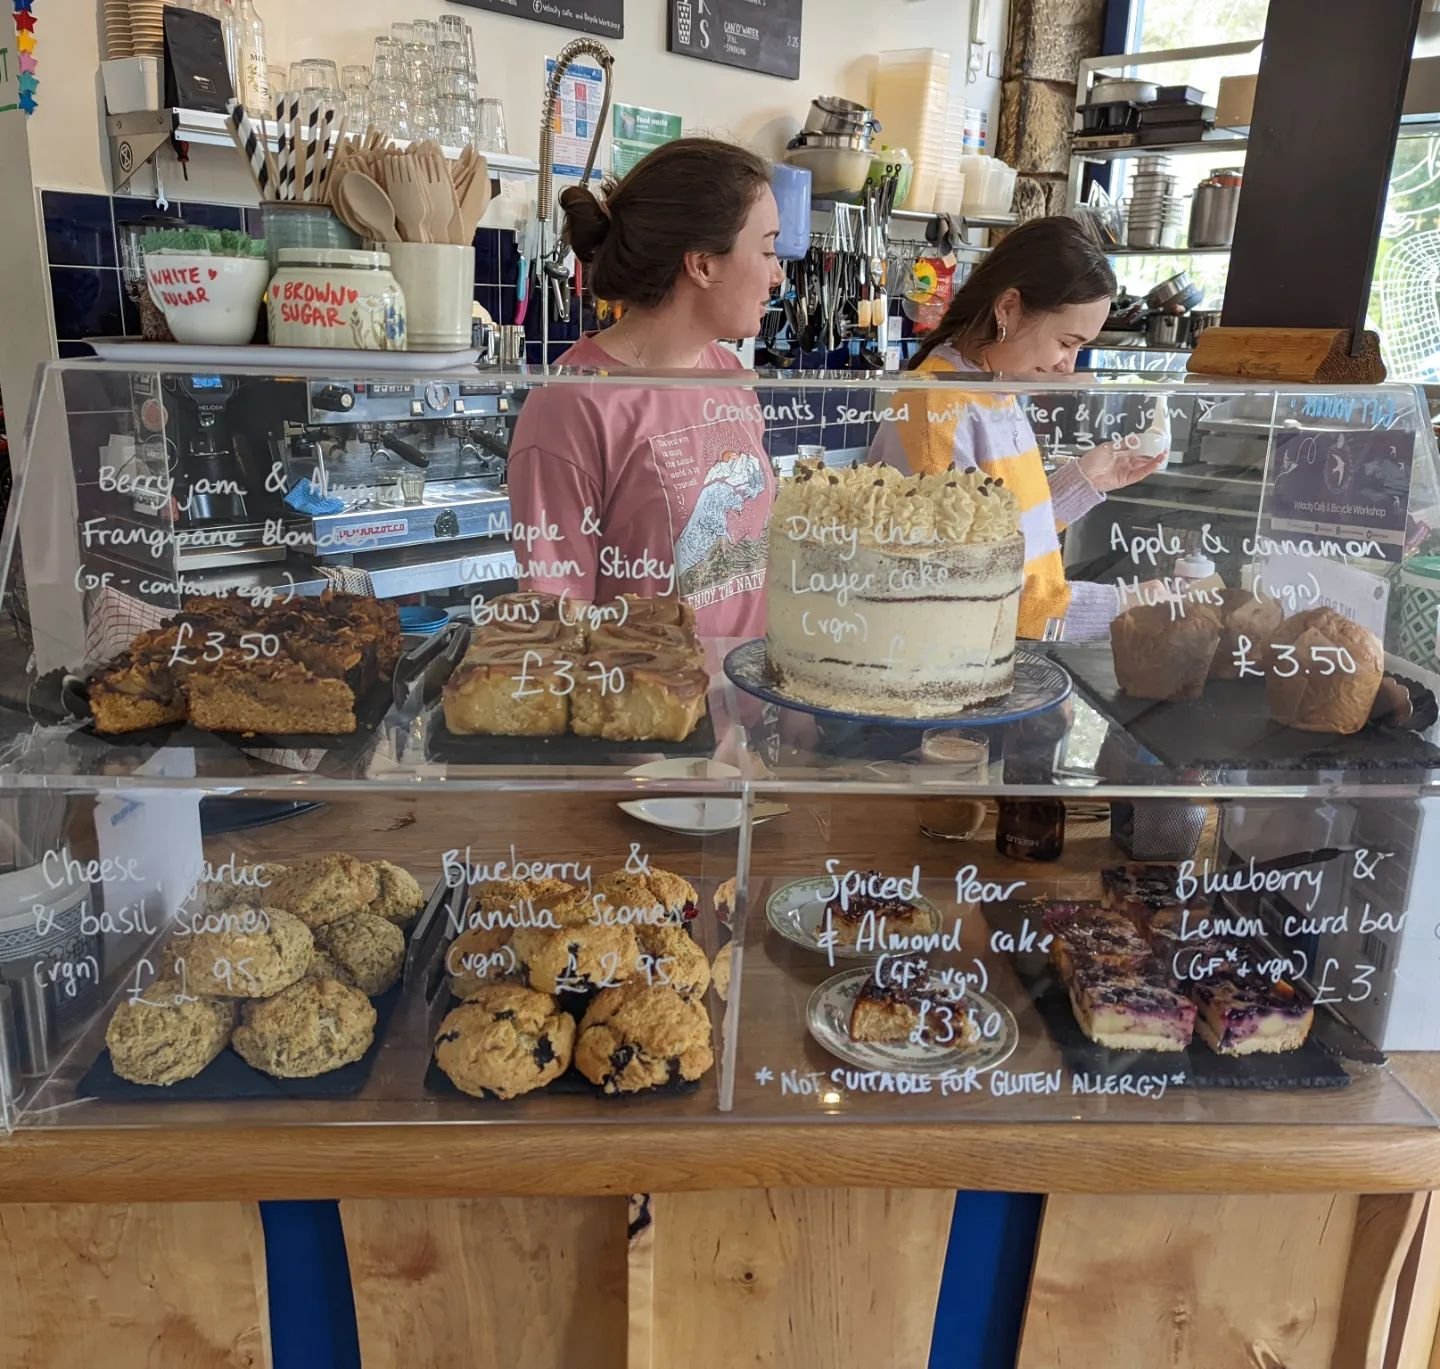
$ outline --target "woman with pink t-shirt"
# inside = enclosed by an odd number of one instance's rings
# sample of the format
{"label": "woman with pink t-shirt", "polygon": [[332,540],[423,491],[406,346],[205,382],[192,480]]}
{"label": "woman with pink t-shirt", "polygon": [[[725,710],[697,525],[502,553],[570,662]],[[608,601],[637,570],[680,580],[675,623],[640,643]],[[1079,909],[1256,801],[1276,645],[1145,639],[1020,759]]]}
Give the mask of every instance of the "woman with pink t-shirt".
{"label": "woman with pink t-shirt", "polygon": [[[585,602],[604,602],[623,592],[681,596],[695,608],[700,632],[705,637],[754,637],[764,632],[765,537],[775,490],[756,393],[717,378],[714,385],[669,385],[658,379],[565,380],[534,389],[525,400],[511,444],[509,487],[521,584]],[[560,365],[589,371],[667,373],[734,371],[739,363],[716,340],[753,336],[781,274],[774,249],[780,223],[765,161],[740,148],[710,139],[688,137],[660,147],[605,191],[603,203],[584,187],[568,188],[561,197],[566,239],[585,267],[595,296],[624,306],[615,326],[583,337],[560,358]]]}

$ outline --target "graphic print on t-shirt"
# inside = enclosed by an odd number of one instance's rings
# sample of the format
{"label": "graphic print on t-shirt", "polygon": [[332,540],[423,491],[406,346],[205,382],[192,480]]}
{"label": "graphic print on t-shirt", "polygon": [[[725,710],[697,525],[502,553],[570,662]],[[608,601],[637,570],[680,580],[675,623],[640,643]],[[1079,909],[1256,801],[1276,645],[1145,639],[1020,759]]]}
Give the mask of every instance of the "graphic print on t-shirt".
{"label": "graphic print on t-shirt", "polygon": [[677,591],[698,610],[739,593],[761,589],[765,583],[767,491],[770,479],[768,461],[755,434],[741,424],[724,422],[681,429],[651,438],[651,448],[669,503],[674,542]]}

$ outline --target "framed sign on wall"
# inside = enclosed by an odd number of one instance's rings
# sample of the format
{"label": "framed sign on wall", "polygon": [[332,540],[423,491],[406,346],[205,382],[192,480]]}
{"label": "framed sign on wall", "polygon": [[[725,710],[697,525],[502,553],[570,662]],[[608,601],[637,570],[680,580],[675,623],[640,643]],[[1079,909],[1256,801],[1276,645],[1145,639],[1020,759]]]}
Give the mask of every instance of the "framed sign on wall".
{"label": "framed sign on wall", "polygon": [[605,37],[620,38],[624,36],[624,0],[452,0],[450,2],[489,12],[507,15]]}
{"label": "framed sign on wall", "polygon": [[670,52],[795,80],[799,79],[801,50],[802,0],[667,0],[667,45]]}

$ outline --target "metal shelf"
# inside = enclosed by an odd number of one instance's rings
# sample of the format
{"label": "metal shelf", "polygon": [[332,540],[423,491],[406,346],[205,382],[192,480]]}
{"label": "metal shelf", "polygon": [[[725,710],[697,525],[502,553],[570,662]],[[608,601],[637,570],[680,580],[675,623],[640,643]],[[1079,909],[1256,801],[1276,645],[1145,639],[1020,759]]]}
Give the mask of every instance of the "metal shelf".
{"label": "metal shelf", "polygon": [[1105,249],[1107,256],[1183,256],[1207,254],[1229,254],[1233,249],[1229,246],[1171,247],[1145,248],[1122,246],[1112,246]]}
{"label": "metal shelf", "polygon": [[[178,109],[139,112],[108,116],[106,122],[110,145],[114,189],[121,192],[141,167],[149,163],[174,133],[176,138],[193,146],[234,147],[224,114],[205,111]],[[484,154],[492,175],[538,175],[538,162],[510,154]],[[267,142],[272,149],[278,146],[278,124],[266,120],[264,126]],[[445,155],[451,159],[458,158],[461,149],[443,148]],[[395,146],[403,148],[409,144],[403,140],[395,140]]]}
{"label": "metal shelf", "polygon": [[1164,155],[1244,151],[1248,146],[1249,136],[1228,135],[1207,137],[1201,140],[1181,143],[1137,145],[1108,148],[1086,148],[1077,141],[1073,146],[1073,157],[1081,161],[1104,162],[1153,154]]}

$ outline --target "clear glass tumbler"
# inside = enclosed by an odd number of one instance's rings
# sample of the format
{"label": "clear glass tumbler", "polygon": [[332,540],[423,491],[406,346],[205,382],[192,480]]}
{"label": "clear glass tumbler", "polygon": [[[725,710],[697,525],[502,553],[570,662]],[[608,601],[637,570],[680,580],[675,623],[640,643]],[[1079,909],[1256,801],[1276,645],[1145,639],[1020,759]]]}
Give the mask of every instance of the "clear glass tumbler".
{"label": "clear glass tumbler", "polygon": [[[922,786],[928,783],[984,785],[989,775],[990,739],[988,732],[976,729],[935,728],[924,731],[921,740],[921,768],[918,778]],[[922,834],[938,840],[961,841],[972,839],[984,824],[988,805],[982,800],[957,796],[922,800],[920,826]]]}

